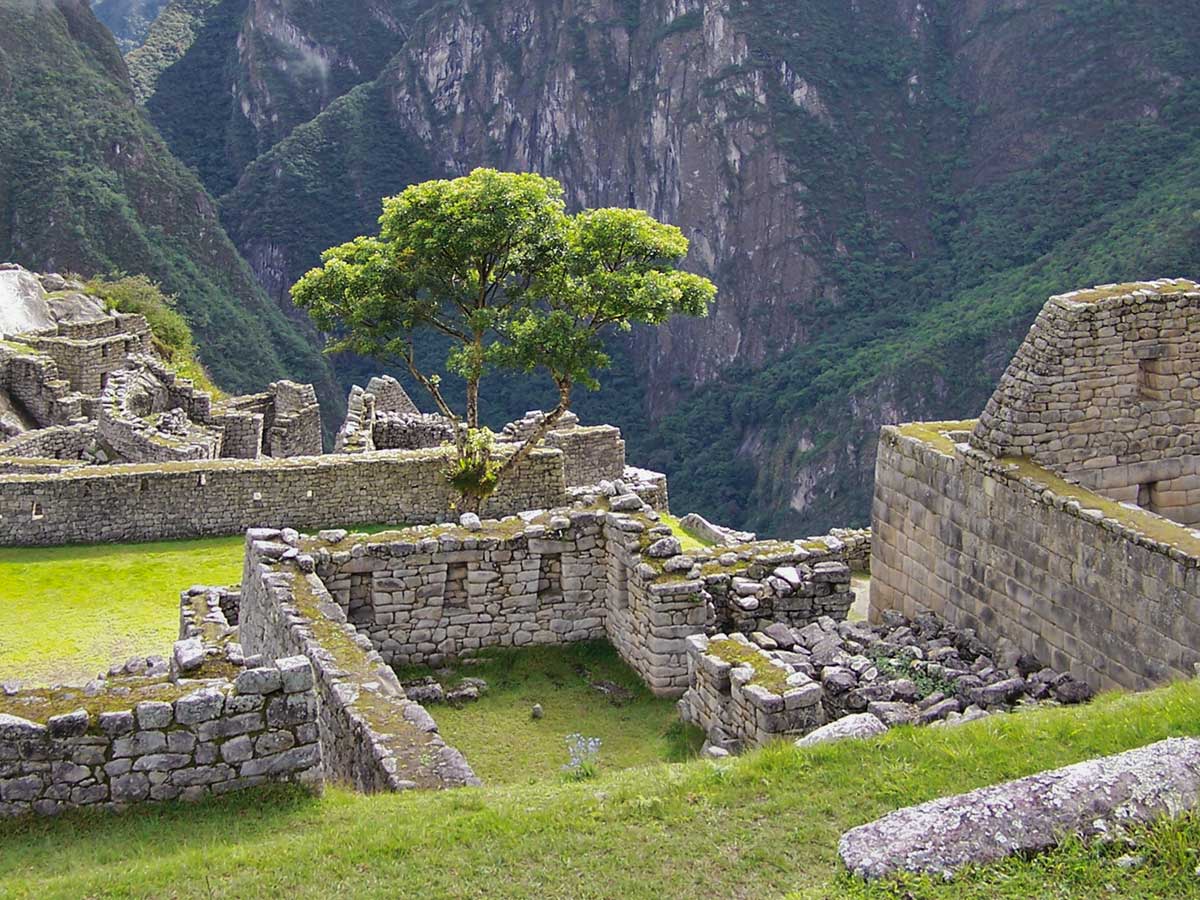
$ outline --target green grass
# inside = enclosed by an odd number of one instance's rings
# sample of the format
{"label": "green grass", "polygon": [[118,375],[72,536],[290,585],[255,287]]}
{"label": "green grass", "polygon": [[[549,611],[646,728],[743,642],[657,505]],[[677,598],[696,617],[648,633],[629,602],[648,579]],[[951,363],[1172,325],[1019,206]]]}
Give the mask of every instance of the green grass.
{"label": "green grass", "polygon": [[134,655],[167,654],[178,635],[179,592],[193,584],[231,584],[241,579],[243,537],[232,537],[136,544],[70,546],[47,548],[0,548],[0,681],[17,680],[25,684],[72,683],[91,678],[111,664]]}
{"label": "green grass", "polygon": [[1115,866],[1112,856],[1074,847],[1031,861],[1016,861],[967,875],[950,885],[863,888],[841,872],[836,856],[836,840],[844,830],[899,807],[1162,739],[1200,731],[1200,684],[1183,683],[1141,695],[1103,695],[1094,704],[992,717],[953,729],[901,728],[873,740],[798,750],[781,744],[731,762],[696,761],[607,772],[588,782],[547,781],[436,793],[358,796],[334,788],[318,799],[286,792],[245,794],[191,807],[170,804],[120,816],[96,813],[0,824],[0,896],[7,897],[459,897],[880,897],[1080,898],[1196,896],[1194,848],[1200,845],[1200,823],[1194,819],[1157,828],[1146,837],[1144,866],[1128,871]]}
{"label": "green grass", "polygon": [[713,547],[713,543],[701,538],[682,526],[680,519],[669,512],[659,511],[661,523],[669,526],[679,540],[684,553],[703,552]]}
{"label": "green grass", "polygon": [[[699,731],[682,725],[674,701],[655,698],[607,642],[586,642],[562,646],[484,652],[481,664],[458,667],[455,675],[441,680],[455,686],[462,675],[485,678],[489,689],[480,699],[457,708],[447,705],[429,706],[446,741],[463,752],[480,778],[487,784],[530,784],[560,777],[567,758],[566,736],[574,733],[601,738],[600,769],[606,772],[667,761],[679,761],[695,756],[704,738]],[[611,682],[629,692],[615,701],[591,686],[599,681]],[[530,718],[533,704],[541,704],[545,715],[540,721]],[[401,675],[426,674],[427,670],[407,670]]]}

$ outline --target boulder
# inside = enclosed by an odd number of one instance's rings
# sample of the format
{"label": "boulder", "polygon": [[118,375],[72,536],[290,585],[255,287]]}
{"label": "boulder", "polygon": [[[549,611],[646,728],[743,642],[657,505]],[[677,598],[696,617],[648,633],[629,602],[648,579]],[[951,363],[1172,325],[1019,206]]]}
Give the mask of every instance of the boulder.
{"label": "boulder", "polygon": [[858,713],[843,717],[818,728],[795,741],[795,747],[807,747],[826,742],[839,740],[868,738],[883,733],[888,727],[877,717],[870,713]]}

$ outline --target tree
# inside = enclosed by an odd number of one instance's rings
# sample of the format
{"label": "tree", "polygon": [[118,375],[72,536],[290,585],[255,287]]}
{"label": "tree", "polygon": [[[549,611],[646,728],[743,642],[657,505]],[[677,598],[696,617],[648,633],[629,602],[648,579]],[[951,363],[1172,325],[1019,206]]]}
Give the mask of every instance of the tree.
{"label": "tree", "polygon": [[[602,345],[604,332],[640,324],[659,325],[675,314],[704,316],[716,290],[708,279],[676,269],[689,244],[680,231],[634,209],[601,209],[566,215],[559,183],[543,176],[477,169],[465,177],[421,183],[383,201],[379,236],[364,236],[325,252],[321,266],[306,273],[292,289],[292,297],[330,337],[328,349],[349,351],[404,365],[456,428],[456,456],[450,473],[467,509],[474,509],[525,458],[569,408],[575,385],[597,389],[596,372],[610,363]],[[479,383],[494,368],[529,373],[545,369],[557,387],[559,402],[515,452],[500,462],[493,458],[489,431],[479,428]],[[460,418],[443,396],[439,375],[425,372],[417,361],[416,338],[422,331],[434,331],[452,339],[445,368],[467,382],[465,418]]]}

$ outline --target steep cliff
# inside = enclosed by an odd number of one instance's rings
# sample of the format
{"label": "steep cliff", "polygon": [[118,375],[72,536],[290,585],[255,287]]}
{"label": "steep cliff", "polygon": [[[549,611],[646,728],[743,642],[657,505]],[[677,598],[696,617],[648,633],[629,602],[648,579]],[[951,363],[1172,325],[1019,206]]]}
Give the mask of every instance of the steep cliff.
{"label": "steep cliff", "polygon": [[0,0],[0,259],[15,261],[35,270],[102,274],[117,271],[148,274],[176,296],[202,346],[202,359],[220,384],[234,390],[251,390],[286,375],[319,383],[331,401],[336,397],[328,364],[276,305],[269,302],[220,225],[213,202],[192,173],[175,160],[135,106],[124,63],[112,38],[93,16],[84,0],[30,3],[26,0]]}
{"label": "steep cliff", "polygon": [[367,0],[363,2],[327,2],[323,0],[173,0],[152,26],[144,46],[130,54],[129,65],[148,114],[179,158],[196,168],[207,188],[218,193],[231,188],[245,165],[357,84],[373,79],[404,41],[409,24],[422,4],[416,0]]}

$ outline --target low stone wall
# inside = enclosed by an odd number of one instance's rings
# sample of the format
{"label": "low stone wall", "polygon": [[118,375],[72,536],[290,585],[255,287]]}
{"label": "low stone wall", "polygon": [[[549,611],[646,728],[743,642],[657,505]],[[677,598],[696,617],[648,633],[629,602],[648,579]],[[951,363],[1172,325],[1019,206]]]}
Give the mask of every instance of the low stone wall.
{"label": "low stone wall", "polygon": [[1151,513],[1117,504],[1068,482],[1026,460],[997,458],[943,436],[936,423],[883,428],[879,444],[873,514],[871,616],[876,622],[884,609],[897,609],[909,616],[926,607],[958,626],[974,628],[990,644],[1006,638],[1048,666],[1067,671],[1096,688],[1142,689],[1165,679],[1190,676],[1200,654],[1200,541],[1190,530]]}
{"label": "low stone wall", "polygon": [[145,801],[192,800],[273,782],[295,783],[318,789],[324,781],[316,721],[317,708],[312,669],[306,659],[292,657],[240,672],[232,682],[184,682],[176,685],[159,680],[129,679],[109,686],[106,692],[78,697],[79,709],[35,722],[37,711],[47,707],[48,692],[29,691],[0,699],[0,817],[28,814],[50,815],[72,808],[101,805],[118,808]]}
{"label": "low stone wall", "polygon": [[[285,460],[218,460],[174,463],[95,466],[54,475],[0,475],[0,545],[38,545],[106,541],[138,541],[238,533],[255,526],[323,527],[338,522],[430,522],[448,519],[455,494],[442,475],[446,464],[444,450],[293,457]],[[542,449],[529,456],[484,507],[490,515],[557,506],[566,501],[560,452]]]}
{"label": "low stone wall", "polygon": [[560,643],[604,637],[606,590],[601,514],[587,512],[550,517],[550,524],[524,527],[518,519],[474,535],[460,530],[418,529],[329,543],[315,540],[311,545],[319,578],[355,627],[368,638],[386,662],[395,666],[416,663],[434,665],[486,647]]}
{"label": "low stone wall", "polygon": [[0,457],[30,457],[48,459],[78,460],[97,443],[97,428],[95,423],[85,423],[76,425],[56,426],[36,430],[16,437],[0,445]]}
{"label": "low stone wall", "polygon": [[806,674],[770,656],[754,645],[741,633],[718,634],[708,638],[698,634],[687,639],[690,688],[679,706],[682,716],[711,735],[719,733],[728,737],[741,749],[759,747],[779,738],[800,736],[823,724],[825,716],[822,706],[822,686]]}
{"label": "low stone wall", "polygon": [[442,740],[432,719],[420,705],[408,699],[397,679],[365,637],[357,634],[316,575],[311,573],[316,561],[297,547],[297,534],[256,528],[248,532],[238,619],[239,634],[244,652],[261,654],[294,653],[308,658],[316,674],[320,732],[327,777],[366,792],[459,786],[480,783],[461,754]]}

